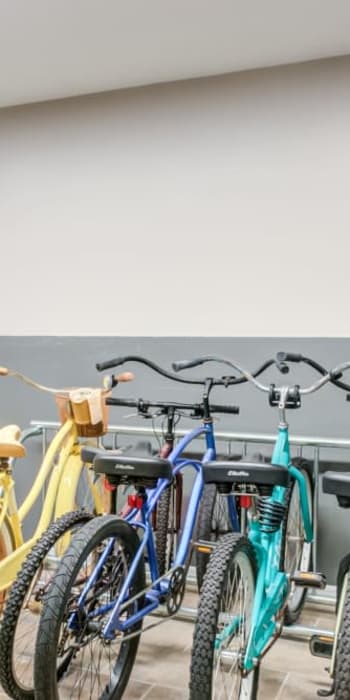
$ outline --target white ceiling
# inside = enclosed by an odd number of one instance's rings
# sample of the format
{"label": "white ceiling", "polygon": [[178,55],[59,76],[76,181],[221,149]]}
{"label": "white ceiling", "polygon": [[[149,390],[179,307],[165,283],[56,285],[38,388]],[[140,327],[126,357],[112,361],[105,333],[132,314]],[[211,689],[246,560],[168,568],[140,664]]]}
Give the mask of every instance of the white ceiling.
{"label": "white ceiling", "polygon": [[211,75],[253,68],[308,60],[350,53],[350,0],[21,0],[0,0],[0,107],[139,85]]}

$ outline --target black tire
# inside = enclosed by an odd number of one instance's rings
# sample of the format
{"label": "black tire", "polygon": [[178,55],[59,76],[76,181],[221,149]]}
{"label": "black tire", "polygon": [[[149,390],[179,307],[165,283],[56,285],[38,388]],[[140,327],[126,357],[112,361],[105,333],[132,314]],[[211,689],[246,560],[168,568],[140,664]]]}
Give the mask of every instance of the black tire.
{"label": "black tire", "polygon": [[158,572],[159,576],[163,576],[168,569],[168,532],[169,526],[170,508],[172,489],[172,485],[169,485],[163,492],[157,504],[155,541],[157,562],[158,566]]}
{"label": "black tire", "polygon": [[[281,569],[291,575],[297,571],[312,571],[312,543],[306,543],[302,519],[298,482],[292,478],[286,497],[287,508],[282,527],[281,560]],[[292,583],[284,616],[284,624],[289,625],[294,624],[298,619],[304,606],[307,588],[296,586]],[[313,482],[311,469],[309,463],[303,460],[293,460],[293,466],[297,467],[305,478],[311,517],[313,516]]]}
{"label": "black tire", "polygon": [[[221,496],[215,484],[205,484],[199,508],[196,531],[196,540],[203,540],[216,542],[220,536],[232,531],[231,522],[229,516],[227,502],[227,496]],[[201,591],[204,578],[210,555],[196,550],[195,558],[196,566],[196,574],[198,590]]]}
{"label": "black tire", "polygon": [[336,646],[335,657],[335,700],[350,700],[350,579],[349,574],[343,580],[343,585],[344,589],[339,599],[338,610],[338,618],[340,621],[339,631],[334,642]]}
{"label": "black tire", "polygon": [[[13,532],[8,519],[6,515],[1,526],[0,535],[0,561],[4,560],[7,557],[14,551],[15,547]],[[1,619],[5,605],[6,598],[8,594],[9,588],[0,590],[0,619]]]}
{"label": "black tire", "polygon": [[[257,564],[254,548],[248,539],[238,534],[230,533],[220,539],[210,558],[203,583],[193,641],[190,678],[190,700],[214,700],[227,696],[220,693],[220,681],[230,686],[230,700],[253,700],[257,698],[259,674],[259,666],[255,667],[246,678],[242,678],[239,666],[246,645],[256,584]],[[237,616],[235,604],[240,611],[240,616],[247,622],[239,627],[238,633],[232,633],[217,649],[217,633],[223,630],[219,620],[220,612],[224,614],[226,623],[228,615]],[[221,651],[229,651],[235,648],[237,663],[231,663],[229,667],[231,674],[228,681],[224,666],[220,661]],[[243,590],[247,595],[247,607],[245,616],[241,596]],[[245,580],[245,586],[239,586],[239,580]],[[220,677],[219,672],[225,675],[225,681]]]}
{"label": "black tire", "polygon": [[9,593],[1,626],[0,643],[0,682],[7,694],[16,700],[23,700],[34,699],[34,686],[33,675],[34,649],[42,598],[49,586],[53,576],[52,562],[49,570],[45,568],[45,562],[50,552],[63,535],[70,534],[90,520],[92,515],[84,511],[75,511],[65,515],[53,522],[37,542],[26,558]]}
{"label": "black tire", "polygon": [[[117,648],[113,641],[109,644],[103,642],[99,632],[110,612],[106,612],[92,622],[88,622],[88,614],[97,606],[105,604],[116,597],[131,563],[140,544],[137,534],[128,523],[112,515],[105,515],[97,518],[83,527],[74,539],[62,560],[44,603],[37,638],[34,674],[36,693],[36,700],[56,700],[60,697],[66,697],[67,685],[73,679],[77,698],[100,698],[104,700],[118,700],[122,697],[134,663],[142,627],[142,619],[122,635],[139,633],[123,642],[121,633],[117,638]],[[105,549],[107,542],[112,544],[112,549],[88,594],[84,607],[72,630],[66,624],[76,610],[76,603],[97,559]],[[145,569],[142,557],[129,590],[129,597],[137,595],[145,589]],[[124,611],[126,619],[143,606],[143,599],[142,595]],[[93,684],[90,690],[83,685],[89,681]],[[112,667],[106,670],[108,661]],[[62,693],[59,686],[62,682]]]}
{"label": "black tire", "polygon": [[155,543],[159,577],[167,573],[173,564],[177,548],[177,539],[181,526],[181,518],[183,479],[182,474],[178,473],[173,479],[169,486],[164,490],[157,504],[156,516]]}

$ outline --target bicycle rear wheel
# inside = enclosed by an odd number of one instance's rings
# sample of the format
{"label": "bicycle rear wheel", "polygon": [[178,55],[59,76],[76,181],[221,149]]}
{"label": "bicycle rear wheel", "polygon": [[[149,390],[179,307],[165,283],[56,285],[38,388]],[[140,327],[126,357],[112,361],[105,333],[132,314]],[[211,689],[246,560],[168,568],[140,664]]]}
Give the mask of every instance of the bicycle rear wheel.
{"label": "bicycle rear wheel", "polygon": [[43,598],[49,587],[58,565],[57,550],[60,550],[60,542],[64,536],[71,537],[77,529],[90,520],[92,516],[84,511],[77,511],[65,515],[51,524],[47,530],[37,542],[27,557],[11,589],[7,601],[2,622],[0,640],[0,682],[4,689],[9,695],[17,700],[25,700],[34,699],[34,685],[33,672],[34,650]]}
{"label": "bicycle rear wheel", "polygon": [[173,479],[169,486],[164,490],[158,501],[156,509],[156,518],[155,541],[158,570],[159,577],[163,575],[171,568],[176,554],[178,536],[181,526],[181,514],[182,502],[183,480],[181,474],[177,474]]}
{"label": "bicycle rear wheel", "polygon": [[203,583],[193,641],[190,680],[190,700],[255,700],[257,696],[259,673],[259,666],[255,667],[246,677],[242,676],[242,664],[251,625],[251,617],[256,585],[257,564],[254,548],[246,538],[239,535],[230,533],[222,537],[211,555]]}
{"label": "bicycle rear wheel", "polygon": [[[292,576],[297,571],[306,572],[312,569],[312,544],[306,542],[302,514],[298,482],[293,479],[287,494],[287,509],[282,528],[281,565],[281,569]],[[298,619],[302,611],[305,601],[307,589],[303,587],[299,587],[292,583],[284,617],[284,624],[289,625],[294,624]],[[313,514],[313,484],[309,465],[306,461],[293,461],[293,466],[297,467],[305,479],[308,505],[310,514]]]}
{"label": "bicycle rear wheel", "polygon": [[[137,651],[143,618],[123,632],[116,632],[114,638],[107,642],[100,633],[110,614],[110,609],[106,609],[118,596],[140,544],[138,536],[129,524],[111,515],[106,515],[95,519],[80,530],[62,560],[54,580],[45,599],[38,632],[35,659],[35,676],[36,700],[56,700],[60,697],[82,698],[116,700],[122,697],[130,675]],[[141,593],[145,586],[145,573],[143,559],[137,568],[128,594],[130,598]],[[102,554],[107,556],[100,571],[90,585],[82,607],[79,603],[80,595]],[[133,614],[141,609],[144,600],[141,595],[123,610],[122,616],[124,623]]]}
{"label": "bicycle rear wheel", "polygon": [[[228,498],[234,498],[231,496],[222,496],[219,492],[215,484],[206,484],[203,490],[203,494],[200,502],[196,532],[196,540],[203,540],[212,542],[216,542],[220,536],[228,533],[232,531],[232,527],[228,507]],[[198,590],[200,591],[202,586],[210,555],[196,550],[195,558],[196,562],[196,573]]]}

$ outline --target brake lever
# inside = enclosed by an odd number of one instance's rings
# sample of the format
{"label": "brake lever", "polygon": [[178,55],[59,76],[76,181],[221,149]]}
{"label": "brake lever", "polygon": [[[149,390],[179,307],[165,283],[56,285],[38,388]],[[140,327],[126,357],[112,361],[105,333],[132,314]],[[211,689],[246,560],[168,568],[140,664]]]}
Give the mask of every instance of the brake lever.
{"label": "brake lever", "polygon": [[153,413],[150,413],[148,409],[147,410],[147,411],[138,413],[140,416],[146,419],[152,420],[161,416],[165,414],[164,413],[162,409],[159,409]]}

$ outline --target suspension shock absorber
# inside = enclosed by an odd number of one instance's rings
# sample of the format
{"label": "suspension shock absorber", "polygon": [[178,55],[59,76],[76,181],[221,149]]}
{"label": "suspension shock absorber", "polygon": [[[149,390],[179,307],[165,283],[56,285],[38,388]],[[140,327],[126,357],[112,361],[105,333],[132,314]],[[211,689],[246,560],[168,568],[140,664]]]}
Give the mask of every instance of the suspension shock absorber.
{"label": "suspension shock absorber", "polygon": [[257,509],[259,517],[261,531],[266,534],[270,534],[276,532],[279,528],[283,519],[286,510],[286,506],[274,500],[272,497],[263,495],[257,501]]}

